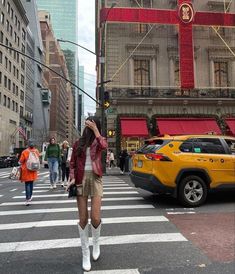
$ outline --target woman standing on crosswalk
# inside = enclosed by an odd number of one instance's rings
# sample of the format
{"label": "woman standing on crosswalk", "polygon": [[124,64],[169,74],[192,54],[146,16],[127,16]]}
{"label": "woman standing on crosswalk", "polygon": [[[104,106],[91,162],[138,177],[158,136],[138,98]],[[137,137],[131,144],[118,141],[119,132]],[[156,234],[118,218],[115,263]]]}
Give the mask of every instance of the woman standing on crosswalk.
{"label": "woman standing on crosswalk", "polygon": [[83,258],[83,262],[82,264],[83,270],[88,271],[91,269],[89,244],[88,207],[88,197],[91,196],[91,213],[90,211],[93,251],[92,253],[94,261],[98,260],[100,253],[99,241],[101,226],[101,201],[103,194],[102,171],[102,163],[101,159],[103,150],[107,149],[107,142],[105,138],[101,136],[100,131],[101,127],[99,119],[94,116],[88,118],[85,122],[85,127],[82,135],[80,139],[76,141],[74,145],[70,163],[70,185],[74,183],[77,185],[78,194],[77,201],[80,222],[79,222],[78,226],[81,242]]}

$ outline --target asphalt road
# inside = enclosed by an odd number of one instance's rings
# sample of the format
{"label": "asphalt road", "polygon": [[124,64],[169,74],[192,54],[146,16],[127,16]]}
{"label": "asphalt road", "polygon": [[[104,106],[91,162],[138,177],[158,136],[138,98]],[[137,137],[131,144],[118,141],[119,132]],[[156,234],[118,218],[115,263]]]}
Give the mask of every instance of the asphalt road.
{"label": "asphalt road", "polygon": [[[235,192],[210,193],[206,204],[198,208],[182,208],[175,199],[169,196],[159,196],[134,188],[128,176],[121,175],[114,169],[109,176],[104,176],[104,196],[102,208],[102,214],[103,222],[101,244],[101,258],[96,262],[92,262],[92,269],[91,274],[163,274],[174,273],[179,274],[198,273],[235,274]],[[59,186],[54,190],[49,190],[48,179],[48,169],[41,169],[39,179],[35,184],[33,202],[28,208],[24,204],[24,185],[16,181],[12,181],[7,178],[11,169],[0,169],[0,274],[57,273],[75,274],[82,273],[81,264],[81,253],[77,225],[78,216],[75,201],[67,198],[67,193]]]}

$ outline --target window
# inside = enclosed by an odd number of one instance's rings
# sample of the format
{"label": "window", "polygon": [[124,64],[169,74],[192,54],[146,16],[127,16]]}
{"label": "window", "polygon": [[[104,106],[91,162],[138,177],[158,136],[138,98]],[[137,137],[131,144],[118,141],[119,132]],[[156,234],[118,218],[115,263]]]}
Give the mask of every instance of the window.
{"label": "window", "polygon": [[7,6],[7,13],[11,14],[10,13],[10,5],[8,1]]}
{"label": "window", "polygon": [[24,110],[22,106],[20,106],[20,116],[24,116],[23,115]]}
{"label": "window", "polygon": [[8,99],[7,107],[10,109],[10,105],[11,105],[9,96]]}
{"label": "window", "polygon": [[5,57],[5,67],[7,70],[8,66],[8,59],[9,58]]}
{"label": "window", "polygon": [[0,85],[2,82],[2,72],[0,70]]}
{"label": "window", "polygon": [[150,60],[134,60],[134,85],[137,86],[150,86]]}
{"label": "window", "polygon": [[21,84],[24,85],[24,81],[25,79],[23,75],[21,75]]}
{"label": "window", "polygon": [[23,43],[22,46],[21,50],[24,54],[25,52],[25,47]]}
{"label": "window", "polygon": [[11,7],[11,11],[10,15],[13,20],[13,15],[14,13],[12,8]]}
{"label": "window", "polygon": [[9,72],[11,72],[12,66],[12,64],[10,60],[9,63],[9,67],[8,65],[9,69]]}
{"label": "window", "polygon": [[12,80],[8,79],[8,89],[11,90],[11,81]]}
{"label": "window", "polygon": [[4,97],[3,106],[6,106],[7,99],[5,94]]}
{"label": "window", "polygon": [[21,60],[21,69],[24,70],[25,70],[25,62],[22,58]]}
{"label": "window", "polygon": [[4,35],[2,31],[0,33],[0,42],[3,43],[4,39]]}
{"label": "window", "polygon": [[16,15],[15,14],[15,18],[14,23],[16,27],[17,25],[17,20],[18,20]]}
{"label": "window", "polygon": [[179,64],[179,60],[175,60],[174,63],[174,82],[175,86],[178,86],[176,87],[180,86],[180,75]]}
{"label": "window", "polygon": [[8,77],[4,76],[4,87],[7,88],[7,78]]}
{"label": "window", "polygon": [[18,114],[18,103],[16,101],[15,110]]}
{"label": "window", "polygon": [[16,96],[18,96],[19,92],[18,91],[19,89],[17,85],[16,86]]}
{"label": "window", "polygon": [[6,0],[1,0],[2,5],[5,6],[6,2]]}
{"label": "window", "polygon": [[1,50],[0,52],[0,62],[2,65],[2,58],[3,56]]}
{"label": "window", "polygon": [[228,62],[223,62],[217,61],[215,62],[214,63],[214,67],[215,83],[215,87],[227,87],[228,85]]}
{"label": "window", "polygon": [[225,139],[226,142],[229,148],[231,154],[235,155],[235,140],[229,139]]}
{"label": "window", "polygon": [[15,111],[15,101],[13,99],[12,104],[12,110]]}
{"label": "window", "polygon": [[198,153],[215,154],[225,154],[225,151],[223,146],[220,140],[219,139],[205,138],[197,138],[197,140],[194,144],[194,153]]}
{"label": "window", "polygon": [[4,13],[2,12],[1,14],[0,21],[4,26]]}
{"label": "window", "polygon": [[9,33],[9,27],[10,25],[8,20],[6,20],[6,28]]}
{"label": "window", "polygon": [[15,94],[15,83],[13,83],[13,94]]}
{"label": "window", "polygon": [[20,93],[20,97],[21,101],[24,101],[24,93],[21,89]]}
{"label": "window", "polygon": [[13,28],[11,24],[10,26],[10,36],[14,35],[13,34]]}
{"label": "window", "polygon": [[24,29],[22,27],[22,39],[25,40],[26,38],[26,33]]}

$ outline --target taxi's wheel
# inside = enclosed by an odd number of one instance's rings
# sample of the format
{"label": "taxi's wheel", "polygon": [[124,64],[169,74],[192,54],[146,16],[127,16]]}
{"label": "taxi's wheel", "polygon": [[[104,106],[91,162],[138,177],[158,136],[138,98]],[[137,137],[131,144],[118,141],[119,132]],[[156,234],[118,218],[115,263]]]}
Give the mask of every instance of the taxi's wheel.
{"label": "taxi's wheel", "polygon": [[202,205],[205,202],[207,195],[208,190],[206,185],[203,179],[197,176],[193,175],[192,176],[188,176],[182,179],[179,186],[178,193],[178,198],[181,204],[188,207],[194,207]]}

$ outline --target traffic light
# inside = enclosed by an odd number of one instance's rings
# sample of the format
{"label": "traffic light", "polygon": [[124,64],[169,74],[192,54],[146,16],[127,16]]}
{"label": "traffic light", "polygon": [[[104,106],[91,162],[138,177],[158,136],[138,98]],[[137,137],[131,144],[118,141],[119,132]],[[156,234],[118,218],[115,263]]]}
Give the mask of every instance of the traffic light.
{"label": "traffic light", "polygon": [[114,130],[111,129],[107,131],[108,138],[109,137],[114,137],[115,135],[115,130]]}
{"label": "traffic light", "polygon": [[104,94],[104,106],[106,109],[109,108],[110,104],[109,93],[109,91],[105,91]]}

